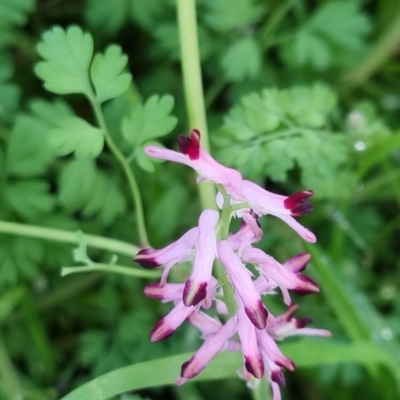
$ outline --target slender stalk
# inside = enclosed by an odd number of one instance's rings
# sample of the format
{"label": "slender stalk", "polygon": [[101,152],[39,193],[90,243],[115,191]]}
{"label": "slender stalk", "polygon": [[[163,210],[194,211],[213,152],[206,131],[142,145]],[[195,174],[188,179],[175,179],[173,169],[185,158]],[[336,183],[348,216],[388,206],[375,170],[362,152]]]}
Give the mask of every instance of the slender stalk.
{"label": "slender stalk", "polygon": [[[215,270],[218,281],[222,284],[224,301],[227,307],[229,312],[229,317],[237,313],[237,306],[234,295],[233,288],[227,277],[223,266],[219,260],[215,260]],[[230,196],[222,185],[218,185],[218,188],[224,199],[223,206],[220,218],[217,229],[218,233],[218,241],[227,240],[229,234],[229,230],[232,212],[230,201]]]}
{"label": "slender stalk", "polygon": [[13,367],[12,362],[8,353],[5,347],[1,337],[0,338],[0,375],[2,387],[8,399],[13,400],[22,400],[23,398],[22,392],[19,384],[16,372]]}
{"label": "slender stalk", "polygon": [[144,213],[140,191],[135,177],[127,159],[115,144],[108,130],[101,107],[93,95],[89,100],[90,101],[99,124],[105,135],[105,139],[108,146],[123,170],[128,181],[134,206],[136,211],[137,221],[137,227],[142,247],[150,247],[145,222],[144,217]]}
{"label": "slender stalk", "polygon": [[[195,0],[177,0],[177,6],[179,33],[181,52],[181,61],[188,118],[190,127],[199,129],[201,133],[201,143],[205,150],[210,152],[210,148],[207,125],[204,96],[201,71],[197,30],[196,9]],[[215,201],[215,189],[213,185],[209,183],[204,183],[198,186],[201,200],[203,208],[216,208]]]}
{"label": "slender stalk", "polygon": [[[77,232],[73,232],[57,229],[43,227],[18,223],[2,221],[0,219],[0,233],[37,238],[50,241],[78,244],[79,242],[79,237]],[[98,248],[115,253],[126,255],[131,257],[137,253],[139,249],[137,246],[124,242],[118,240],[105,238],[100,236],[92,235],[85,235],[86,244],[91,247]]]}
{"label": "slender stalk", "polygon": [[370,53],[362,63],[350,73],[348,77],[347,86],[357,86],[361,85],[368,80],[369,77],[373,74],[397,51],[400,40],[400,13],[398,12],[387,29],[378,40]]}
{"label": "slender stalk", "polygon": [[261,28],[260,37],[261,35],[260,42],[262,47],[264,51],[271,45],[273,34],[277,28],[285,18],[287,14],[295,4],[296,0],[288,0],[279,3],[278,7],[273,10],[263,27]]}
{"label": "slender stalk", "polygon": [[84,272],[102,271],[104,272],[121,274],[131,276],[137,278],[153,279],[160,277],[160,272],[142,269],[131,268],[124,266],[112,264],[105,264],[95,263],[92,265],[83,266],[63,267],[60,275],[63,277],[67,275]]}

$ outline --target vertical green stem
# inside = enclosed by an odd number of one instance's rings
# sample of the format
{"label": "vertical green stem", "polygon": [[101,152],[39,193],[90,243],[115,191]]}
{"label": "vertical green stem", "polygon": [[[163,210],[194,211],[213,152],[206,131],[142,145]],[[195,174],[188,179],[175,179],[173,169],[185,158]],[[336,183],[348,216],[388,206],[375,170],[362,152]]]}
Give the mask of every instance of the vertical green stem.
{"label": "vertical green stem", "polygon": [[[190,127],[199,129],[201,133],[201,143],[205,150],[209,152],[210,148],[207,125],[203,87],[202,82],[201,67],[199,53],[195,0],[177,0],[177,7],[181,54],[181,61],[187,110]],[[199,187],[201,201],[203,208],[215,208],[215,189],[213,185],[209,183],[202,183]]]}
{"label": "vertical green stem", "polygon": [[115,144],[108,130],[100,105],[93,96],[90,100],[95,114],[99,124],[105,135],[105,139],[108,146],[122,168],[128,181],[137,218],[137,227],[142,247],[150,247],[147,233],[141,196],[137,182],[127,159]]}

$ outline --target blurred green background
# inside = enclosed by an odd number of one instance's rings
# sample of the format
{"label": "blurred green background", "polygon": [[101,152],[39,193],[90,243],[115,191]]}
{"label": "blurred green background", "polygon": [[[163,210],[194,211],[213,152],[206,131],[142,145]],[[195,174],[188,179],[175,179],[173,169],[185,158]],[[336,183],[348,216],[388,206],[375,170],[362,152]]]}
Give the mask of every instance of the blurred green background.
{"label": "blurred green background", "polygon": [[[313,316],[313,326],[332,330],[332,339],[316,339],[318,354],[313,354],[313,347],[299,347],[299,368],[293,373],[286,373],[287,384],[282,393],[285,400],[400,399],[400,246],[400,59],[400,3],[396,0],[329,1],[325,0],[198,0],[196,5],[206,107],[213,155],[274,192],[289,194],[301,189],[312,189],[314,212],[299,221],[317,234],[318,244],[308,247],[280,221],[266,216],[261,221],[266,234],[260,246],[282,262],[299,251],[309,251],[314,256],[307,273],[320,283],[321,294],[293,299],[300,304],[299,315]],[[105,104],[104,111],[116,141],[122,146],[121,121],[131,109],[155,94],[172,94],[176,100],[173,114],[179,118],[178,127],[162,141],[167,147],[174,147],[176,134],[189,131],[181,71],[176,6],[174,0],[0,0],[0,399],[57,400],[80,385],[116,368],[198,349],[200,342],[198,332],[185,325],[163,343],[151,344],[148,335],[155,322],[170,309],[142,295],[145,281],[119,275],[95,273],[59,277],[61,266],[73,265],[71,253],[75,239],[51,241],[32,228],[38,226],[71,232],[77,230],[138,245],[135,219],[122,173],[107,150],[99,157],[93,170],[85,174],[94,165],[77,164],[72,156],[57,158],[40,154],[40,142],[51,129],[51,115],[66,103],[81,117],[93,122],[92,111],[82,96],[72,95],[61,98],[45,91],[32,70],[39,59],[35,48],[43,32],[55,25],[65,27],[76,24],[93,35],[96,50],[101,51],[110,43],[118,43],[128,56],[133,83],[126,94]],[[151,243],[156,247],[164,246],[195,224],[201,209],[192,172],[180,165],[149,164],[139,159],[133,166],[142,191]],[[121,396],[117,399],[251,399],[251,394],[238,378],[212,382],[189,383],[183,387],[160,387]],[[108,263],[110,252],[90,248],[91,259]],[[274,312],[283,311],[281,298],[265,299]],[[118,264],[134,266],[130,256],[120,256]]]}

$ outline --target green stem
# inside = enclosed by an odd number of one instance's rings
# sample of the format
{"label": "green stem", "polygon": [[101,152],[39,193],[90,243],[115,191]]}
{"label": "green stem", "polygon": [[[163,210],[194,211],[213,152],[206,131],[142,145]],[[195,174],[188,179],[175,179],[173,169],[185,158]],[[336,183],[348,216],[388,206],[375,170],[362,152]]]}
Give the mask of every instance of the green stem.
{"label": "green stem", "polygon": [[349,74],[349,79],[347,82],[347,86],[356,86],[361,85],[384,63],[397,51],[400,39],[400,12],[393,19],[387,30],[382,35],[366,59],[355,69]]}
{"label": "green stem", "polygon": [[62,267],[61,276],[63,277],[67,275],[84,272],[102,271],[104,272],[121,274],[131,276],[137,278],[153,279],[160,277],[160,271],[155,271],[142,269],[130,268],[129,267],[112,264],[106,264],[94,263],[96,264],[85,266]]}
{"label": "green stem", "polygon": [[261,35],[260,42],[264,51],[272,44],[272,40],[273,34],[276,29],[284,19],[294,4],[295,4],[296,0],[288,0],[282,3],[278,3],[279,5],[270,15],[265,24],[261,30],[260,37]]}
{"label": "green stem", "polygon": [[13,367],[12,362],[2,340],[0,336],[0,376],[3,389],[8,399],[13,400],[22,400],[23,398],[20,386],[18,380],[16,372]]}
{"label": "green stem", "polygon": [[124,172],[129,184],[134,207],[135,207],[137,219],[137,227],[142,247],[150,247],[144,217],[144,213],[140,191],[135,177],[127,159],[115,144],[108,130],[100,104],[97,101],[93,95],[89,100],[90,101],[99,124],[104,133],[106,142],[111,151],[119,163]]}
{"label": "green stem", "polygon": [[[0,233],[38,238],[40,239],[59,242],[79,244],[79,237],[77,232],[73,232],[57,229],[43,227],[18,223],[2,221],[0,219]],[[93,235],[85,235],[85,239],[88,246],[105,250],[115,253],[126,255],[131,257],[137,253],[139,249],[138,247],[125,242]]]}
{"label": "green stem", "polygon": [[[228,309],[230,317],[231,316],[237,313],[237,307],[232,286],[228,279],[226,274],[224,268],[219,260],[216,260],[215,265],[215,270],[218,281],[222,284],[224,301]],[[218,233],[218,241],[225,240],[228,238],[231,218],[232,212],[230,202],[230,196],[222,185],[217,185],[220,192],[223,196],[224,200],[220,219],[217,227]]]}
{"label": "green stem", "polygon": [[[199,129],[201,133],[201,144],[206,151],[210,153],[210,148],[207,125],[204,96],[202,81],[201,68],[199,53],[197,30],[196,9],[195,0],[177,0],[177,6],[178,20],[181,54],[181,61],[188,118],[190,127]],[[216,208],[215,201],[215,187],[209,182],[198,185],[201,201],[203,208]]]}

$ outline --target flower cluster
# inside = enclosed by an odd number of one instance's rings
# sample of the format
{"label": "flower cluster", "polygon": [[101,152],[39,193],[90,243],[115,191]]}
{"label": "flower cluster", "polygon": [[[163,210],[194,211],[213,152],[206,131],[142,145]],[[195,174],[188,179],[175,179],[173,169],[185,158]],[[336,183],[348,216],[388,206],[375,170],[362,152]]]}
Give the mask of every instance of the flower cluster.
{"label": "flower cluster", "polygon": [[[303,253],[291,258],[282,264],[253,245],[261,240],[263,233],[258,222],[259,217],[268,214],[274,215],[284,221],[308,242],[316,242],[315,235],[294,219],[311,211],[312,207],[307,199],[314,194],[310,191],[303,191],[287,197],[269,192],[254,183],[244,179],[239,172],[221,165],[200,146],[200,131],[193,130],[190,137],[180,136],[178,142],[181,152],[149,145],[145,150],[149,156],[185,164],[196,170],[199,175],[198,182],[210,181],[216,184],[219,189],[216,202],[223,211],[228,209],[228,221],[223,221],[218,211],[208,209],[201,213],[197,227],[191,229],[175,242],[162,249],[141,249],[133,260],[148,268],[162,267],[163,271],[160,283],[148,285],[144,290],[147,296],[166,302],[172,302],[174,306],[170,313],[160,320],[153,329],[150,336],[153,343],[169,336],[186,320],[201,331],[204,344],[183,367],[176,383],[181,384],[201,372],[213,357],[225,348],[235,351],[241,349],[243,356],[243,375],[247,381],[267,375],[272,387],[274,400],[281,399],[279,387],[285,383],[282,367],[293,372],[295,363],[283,355],[275,342],[291,335],[313,335],[330,336],[329,332],[325,330],[306,328],[311,318],[295,318],[294,314],[298,307],[291,302],[290,291],[302,294],[317,293],[319,289],[316,282],[302,274],[310,258],[309,254]],[[275,288],[280,289],[288,309],[283,315],[273,316],[263,303],[262,295],[276,293]],[[173,266],[191,260],[194,267],[185,283],[168,283],[168,274]],[[212,275],[215,262],[221,264],[232,287],[234,302],[234,312],[227,307],[224,296],[228,289]],[[221,235],[222,227],[230,222],[232,214],[242,219],[241,227],[235,234]],[[218,315],[224,316],[225,322],[205,311],[214,307]],[[257,272],[256,277],[245,265],[252,264]]]}

